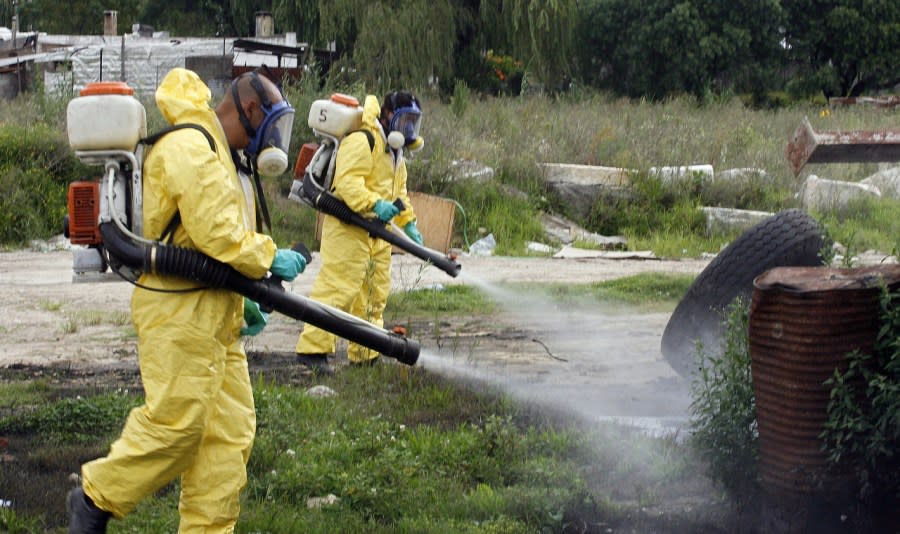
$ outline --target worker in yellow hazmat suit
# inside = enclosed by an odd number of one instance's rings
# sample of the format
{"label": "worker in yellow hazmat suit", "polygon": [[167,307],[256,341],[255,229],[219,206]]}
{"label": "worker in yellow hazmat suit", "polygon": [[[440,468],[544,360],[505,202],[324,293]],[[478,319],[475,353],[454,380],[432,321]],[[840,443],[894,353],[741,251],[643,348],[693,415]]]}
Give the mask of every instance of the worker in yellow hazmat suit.
{"label": "worker in yellow hazmat suit", "polygon": [[[419,149],[423,142],[419,134],[422,112],[417,98],[409,92],[392,92],[386,96],[381,106],[373,94],[365,98],[362,117],[362,131],[350,133],[342,140],[337,154],[332,185],[334,195],[357,213],[379,218],[385,224],[392,222],[403,229],[407,236],[422,245],[422,237],[416,226],[416,217],[407,193],[407,171],[403,151]],[[314,282],[310,295],[312,299],[350,313],[379,327],[383,326],[383,313],[390,289],[391,245],[386,241],[371,237],[366,230],[326,214],[323,224],[320,251],[322,266]],[[296,348],[298,362],[318,372],[332,373],[327,357],[335,352],[335,335],[306,323],[299,338]],[[350,342],[348,349],[348,358],[352,364],[373,363],[379,355],[370,349]],[[393,202],[400,199],[404,209],[399,209]]]}
{"label": "worker in yellow hazmat suit", "polygon": [[[194,283],[181,278],[144,273],[132,296],[131,313],[138,339],[138,353],[145,403],[131,411],[120,437],[112,445],[107,456],[82,465],[82,485],[69,494],[70,533],[105,532],[108,518],[128,515],[140,501],[180,475],[181,483],[179,533],[232,533],[239,513],[239,493],[246,482],[246,467],[255,433],[255,412],[246,358],[239,336],[245,313],[255,306],[227,289],[196,288]],[[263,130],[285,126],[285,102],[277,85],[255,73],[233,80],[232,89],[214,111],[208,104],[211,92],[195,73],[178,67],[167,74],[156,92],[156,102],[166,120],[173,124],[191,123],[201,126],[214,139],[215,151],[202,133],[190,127],[168,133],[151,148],[143,166],[143,222],[146,236],[160,236],[177,212],[181,222],[173,233],[174,245],[198,250],[251,278],[262,278],[269,271],[289,281],[305,268],[303,256],[291,250],[277,249],[270,237],[253,231],[248,203],[232,158],[232,151],[262,145],[275,134]],[[289,139],[289,130],[276,135]]]}

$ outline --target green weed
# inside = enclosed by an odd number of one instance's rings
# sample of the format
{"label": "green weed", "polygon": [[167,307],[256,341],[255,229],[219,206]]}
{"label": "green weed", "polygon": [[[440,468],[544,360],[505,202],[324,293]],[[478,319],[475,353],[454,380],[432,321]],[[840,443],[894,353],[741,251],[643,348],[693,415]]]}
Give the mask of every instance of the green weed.
{"label": "green weed", "polygon": [[63,303],[59,301],[51,300],[45,300],[43,299],[38,302],[40,309],[47,311],[59,311],[62,307]]}
{"label": "green weed", "polygon": [[0,498],[0,531],[9,534],[30,534],[40,532],[43,528],[39,519],[20,516],[13,510],[5,505]]}
{"label": "green weed", "polygon": [[860,252],[868,250],[877,250],[887,253],[897,247],[897,237],[900,233],[900,218],[898,214],[900,203],[897,199],[883,198],[856,199],[847,205],[846,209],[815,214],[831,237],[844,245],[848,249],[844,257],[852,261],[853,252]]}
{"label": "green weed", "polygon": [[475,288],[461,285],[452,285],[441,288],[429,288],[413,289],[403,292],[394,292],[389,296],[386,312],[399,317],[415,317],[428,316],[436,312],[448,315],[491,314],[496,308],[496,304]]}
{"label": "green weed", "polygon": [[694,278],[692,275],[673,275],[662,273],[644,273],[636,275],[588,284],[540,284],[536,285],[522,284],[517,286],[524,291],[536,291],[545,292],[554,301],[564,303],[598,301],[613,305],[624,304],[650,310],[661,309],[671,310],[684,294]]}
{"label": "green weed", "polygon": [[835,465],[851,471],[857,480],[861,496],[868,498],[877,495],[900,495],[900,465],[896,453],[900,443],[900,350],[900,293],[891,293],[887,287],[883,287],[879,303],[879,317],[880,327],[872,355],[855,351],[848,355],[848,365],[845,371],[835,370],[834,374],[825,384],[831,388],[828,410],[828,419],[821,437],[825,440],[830,461]]}
{"label": "green weed", "polygon": [[758,494],[757,468],[758,460],[758,433],[756,420],[755,401],[751,378],[748,328],[749,322],[749,306],[739,298],[726,308],[724,348],[721,354],[706,352],[702,346],[698,348],[698,375],[692,384],[691,426],[694,431],[692,439],[701,455],[707,459],[711,476],[722,485],[735,500],[750,498]]}
{"label": "green weed", "polygon": [[58,444],[75,444],[92,442],[100,435],[111,432],[120,428],[129,410],[138,404],[138,398],[118,393],[111,393],[87,398],[65,398],[46,405],[42,405],[23,413],[17,413],[0,419],[0,434],[40,434],[46,442]]}
{"label": "green weed", "polygon": [[123,311],[80,310],[72,312],[66,314],[66,320],[62,328],[63,333],[69,334],[77,332],[81,326],[88,327],[109,324],[116,326],[125,326],[130,324],[130,313]]}
{"label": "green weed", "polygon": [[21,406],[35,405],[46,399],[50,391],[47,381],[42,379],[38,379],[25,382],[12,382],[4,384],[0,389],[0,411],[11,409]]}

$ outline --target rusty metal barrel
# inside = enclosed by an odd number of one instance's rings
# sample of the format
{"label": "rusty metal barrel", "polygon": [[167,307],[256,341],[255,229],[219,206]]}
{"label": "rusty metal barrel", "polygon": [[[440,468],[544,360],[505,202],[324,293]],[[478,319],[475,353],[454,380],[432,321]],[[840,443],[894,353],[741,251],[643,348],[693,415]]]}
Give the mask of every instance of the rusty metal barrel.
{"label": "rusty metal barrel", "polygon": [[900,281],[900,265],[892,264],[856,269],[844,269],[821,267],[780,267],[769,270],[754,280],[749,325],[751,368],[759,434],[759,470],[764,491],[772,495],[802,498],[849,482],[849,473],[843,475],[831,469],[820,437],[826,421],[830,388],[823,383],[838,369],[847,369],[847,354],[855,350],[871,353],[879,327],[879,301],[882,281],[895,289]]}

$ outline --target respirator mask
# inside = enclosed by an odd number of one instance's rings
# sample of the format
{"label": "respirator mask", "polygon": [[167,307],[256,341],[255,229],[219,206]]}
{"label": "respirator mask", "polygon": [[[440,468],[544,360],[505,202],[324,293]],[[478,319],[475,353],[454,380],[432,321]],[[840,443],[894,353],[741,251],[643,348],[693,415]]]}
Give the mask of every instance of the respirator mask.
{"label": "respirator mask", "polygon": [[250,160],[255,162],[256,171],[262,176],[277,176],[285,172],[288,167],[288,153],[295,110],[286,99],[282,92],[282,101],[272,104],[267,96],[264,88],[259,80],[258,74],[252,72],[244,76],[251,76],[251,86],[258,95],[260,102],[260,108],[264,114],[264,120],[255,130],[251,125],[241,106],[237,82],[232,84],[232,96],[238,111],[239,119],[251,141],[244,151]]}
{"label": "respirator mask", "polygon": [[422,117],[422,112],[415,100],[413,100],[410,106],[395,109],[389,124],[388,144],[395,150],[405,147],[419,148],[423,142],[419,136]]}

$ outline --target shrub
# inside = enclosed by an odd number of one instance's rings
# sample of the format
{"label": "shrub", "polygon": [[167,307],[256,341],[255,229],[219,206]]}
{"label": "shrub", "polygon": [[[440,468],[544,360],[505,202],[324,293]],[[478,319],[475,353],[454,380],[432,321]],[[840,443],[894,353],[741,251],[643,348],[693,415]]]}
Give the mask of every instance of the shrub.
{"label": "shrub", "polygon": [[62,231],[62,224],[66,209],[66,186],[85,169],[76,160],[61,132],[43,124],[35,124],[28,127],[6,124],[0,126],[0,244],[19,244],[33,238],[45,238]]}
{"label": "shrub", "polygon": [[468,107],[468,102],[470,98],[470,91],[466,83],[462,80],[458,80],[455,85],[452,97],[451,96],[450,107],[451,111],[454,117],[458,119],[463,117]]}
{"label": "shrub", "polygon": [[725,340],[722,355],[705,353],[702,347],[698,347],[699,373],[692,385],[691,425],[694,430],[693,442],[704,458],[708,458],[711,477],[724,486],[727,492],[738,500],[745,496],[754,496],[757,492],[758,432],[756,420],[755,397],[752,389],[748,331],[749,319],[749,308],[742,299],[736,299],[725,311]]}
{"label": "shrub", "polygon": [[826,384],[832,387],[827,408],[828,417],[822,437],[831,462],[851,469],[857,479],[863,497],[894,495],[900,499],[900,394],[900,292],[890,292],[885,287],[880,300],[880,329],[871,355],[856,351],[848,355],[849,365],[845,372],[836,371]]}

